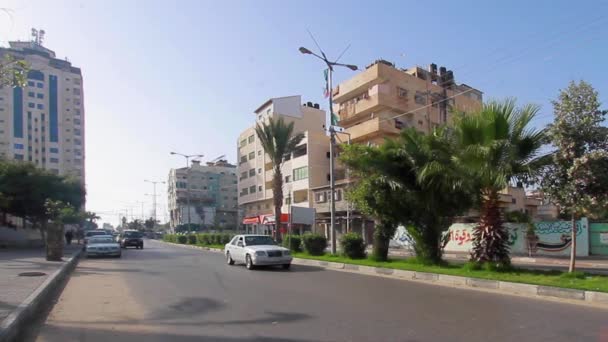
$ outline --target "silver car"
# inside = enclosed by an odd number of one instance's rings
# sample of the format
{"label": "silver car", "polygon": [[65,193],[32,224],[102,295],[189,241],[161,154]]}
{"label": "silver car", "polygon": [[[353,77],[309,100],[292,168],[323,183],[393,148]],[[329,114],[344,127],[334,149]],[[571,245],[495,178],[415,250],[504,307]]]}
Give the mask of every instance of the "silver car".
{"label": "silver car", "polygon": [[237,263],[245,263],[246,267],[251,270],[257,266],[274,265],[280,265],[285,269],[289,269],[292,261],[292,257],[288,249],[277,245],[275,241],[270,236],[262,235],[236,235],[229,243],[225,245],[224,251],[227,263],[230,265]]}
{"label": "silver car", "polygon": [[122,253],[119,243],[114,240],[112,236],[101,235],[101,236],[89,237],[88,242],[86,246],[86,253],[87,257],[96,256],[112,256],[120,258]]}

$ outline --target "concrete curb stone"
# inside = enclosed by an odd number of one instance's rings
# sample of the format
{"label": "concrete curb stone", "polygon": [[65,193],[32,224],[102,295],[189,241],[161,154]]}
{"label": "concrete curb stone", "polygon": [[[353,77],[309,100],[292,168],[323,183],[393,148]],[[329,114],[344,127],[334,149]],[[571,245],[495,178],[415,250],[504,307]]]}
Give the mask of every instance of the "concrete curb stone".
{"label": "concrete curb stone", "polygon": [[437,282],[445,284],[460,286],[466,286],[467,284],[467,278],[465,277],[456,276],[439,274],[437,280]]}
{"label": "concrete curb stone", "polygon": [[72,257],[57,270],[52,273],[49,277],[15,309],[0,323],[0,342],[6,342],[13,341],[28,322],[35,314],[44,302],[49,300],[57,287],[74,269],[79,259],[83,255],[83,250],[79,250],[74,253]]}
{"label": "concrete curb stone", "polygon": [[523,294],[536,296],[538,293],[538,285],[535,285],[519,283],[507,282],[499,281],[498,288],[503,291],[506,292],[518,294]]}
{"label": "concrete curb stone", "polygon": [[588,302],[598,304],[608,305],[608,293],[603,293],[591,291],[585,291],[585,301]]}
{"label": "concrete curb stone", "polygon": [[415,272],[414,277],[414,279],[420,280],[431,281],[437,281],[438,277],[438,274],[421,272]]}
{"label": "concrete curb stone", "polygon": [[538,286],[538,296],[547,296],[561,298],[570,299],[585,300],[585,291],[572,289],[560,288],[545,286]]}
{"label": "concrete curb stone", "polygon": [[495,280],[480,279],[474,278],[467,278],[466,282],[468,286],[481,288],[492,289],[498,289],[499,287],[499,282]]}

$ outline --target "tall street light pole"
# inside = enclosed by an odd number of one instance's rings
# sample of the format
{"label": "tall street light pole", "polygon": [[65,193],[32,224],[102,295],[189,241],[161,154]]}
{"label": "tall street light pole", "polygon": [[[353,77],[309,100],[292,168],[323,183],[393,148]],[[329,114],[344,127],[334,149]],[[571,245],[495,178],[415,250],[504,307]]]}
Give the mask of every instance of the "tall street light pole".
{"label": "tall street light pole", "polygon": [[186,179],[187,177],[186,186],[186,191],[188,215],[188,231],[191,227],[191,220],[190,199],[190,188],[189,183],[190,177],[189,179],[190,173],[190,164],[189,162],[190,158],[201,158],[205,156],[202,154],[187,155],[175,152],[170,152],[171,155],[178,155],[184,157],[186,160],[186,173],[187,171]]}
{"label": "tall street light pole", "polygon": [[327,87],[329,92],[328,96],[329,102],[329,112],[330,124],[329,128],[330,138],[330,204],[330,226],[331,248],[332,254],[336,254],[336,243],[335,220],[335,176],[334,178],[335,160],[336,130],[337,122],[334,118],[333,109],[333,70],[334,66],[342,66],[354,71],[358,70],[358,66],[354,65],[345,64],[329,61],[329,60],[323,51],[321,51],[321,56],[304,47],[300,47],[299,50],[302,54],[309,54],[323,61],[327,67]]}
{"label": "tall street light pole", "polygon": [[162,181],[153,181],[145,179],[144,178],[144,182],[152,183],[153,185],[153,216],[154,222],[156,225],[157,219],[157,215],[156,190],[156,184],[160,183],[161,184],[166,184],[166,182]]}

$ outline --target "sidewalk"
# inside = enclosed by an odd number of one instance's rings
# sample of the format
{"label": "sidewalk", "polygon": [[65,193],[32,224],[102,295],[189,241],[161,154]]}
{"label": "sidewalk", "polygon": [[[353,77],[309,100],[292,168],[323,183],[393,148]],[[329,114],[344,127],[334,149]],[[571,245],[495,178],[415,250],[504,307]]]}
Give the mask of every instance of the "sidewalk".
{"label": "sidewalk", "polygon": [[[83,245],[75,244],[64,246],[64,261],[60,262],[45,261],[45,248],[27,249],[0,249],[0,322],[5,318],[21,303],[45,281],[49,275],[61,267],[72,254],[82,249]],[[25,272],[40,272],[45,274],[41,276],[19,276],[19,274]]]}

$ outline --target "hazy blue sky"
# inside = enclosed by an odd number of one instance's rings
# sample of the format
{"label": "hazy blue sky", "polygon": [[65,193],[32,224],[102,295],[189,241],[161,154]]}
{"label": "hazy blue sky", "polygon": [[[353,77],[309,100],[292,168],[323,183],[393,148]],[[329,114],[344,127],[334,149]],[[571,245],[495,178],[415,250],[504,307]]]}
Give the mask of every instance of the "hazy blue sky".
{"label": "hazy blue sky", "polygon": [[[89,209],[101,212],[103,219],[116,224],[119,211],[133,205],[133,213],[139,215],[141,210],[136,201],[145,201],[145,212],[150,211],[152,186],[144,178],[166,180],[169,168],[184,166],[184,159],[168,155],[172,149],[187,154],[203,153],[211,159],[225,153],[233,163],[236,158],[236,139],[239,132],[253,123],[252,110],[271,97],[301,94],[304,99],[324,104],[322,67],[319,62],[298,52],[298,46],[315,47],[306,30],[310,29],[329,56],[337,56],[347,45],[352,44],[341,61],[364,67],[375,59],[384,58],[402,67],[435,63],[453,69],[456,80],[482,90],[486,99],[514,96],[521,102],[533,102],[543,106],[537,124],[542,125],[552,120],[551,99],[572,79],[585,79],[597,88],[604,103],[608,102],[608,70],[606,66],[608,47],[608,2],[595,1],[248,1],[36,1],[0,1],[0,7],[10,9],[11,16],[0,12],[0,44],[6,45],[9,40],[28,39],[31,26],[47,31],[45,45],[83,69],[86,119],[86,165]],[[352,76],[352,71],[341,70],[336,73],[336,82]],[[166,206],[165,187],[160,187],[159,202]]]}

